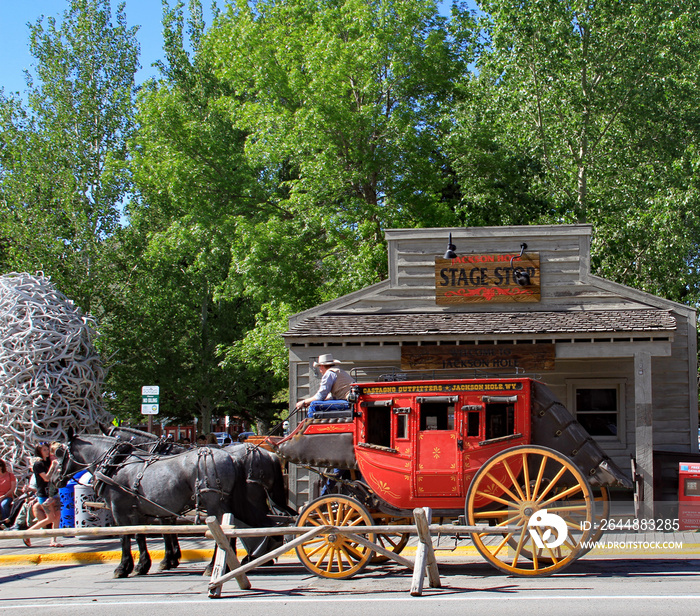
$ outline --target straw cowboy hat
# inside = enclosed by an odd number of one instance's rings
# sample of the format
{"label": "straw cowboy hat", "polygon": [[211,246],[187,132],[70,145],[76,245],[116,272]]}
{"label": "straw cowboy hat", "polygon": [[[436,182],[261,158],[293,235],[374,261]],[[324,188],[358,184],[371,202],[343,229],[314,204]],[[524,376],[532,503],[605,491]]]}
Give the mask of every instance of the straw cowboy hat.
{"label": "straw cowboy hat", "polygon": [[318,357],[318,361],[314,362],[314,367],[323,366],[333,365],[343,363],[338,360],[335,360],[331,354],[323,354]]}

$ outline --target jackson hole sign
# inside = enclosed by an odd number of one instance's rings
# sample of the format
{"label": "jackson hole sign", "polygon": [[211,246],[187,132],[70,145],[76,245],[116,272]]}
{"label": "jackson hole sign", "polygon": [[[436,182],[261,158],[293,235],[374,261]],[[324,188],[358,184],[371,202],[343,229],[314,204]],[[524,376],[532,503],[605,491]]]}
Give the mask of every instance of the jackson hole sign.
{"label": "jackson hole sign", "polygon": [[514,370],[518,368],[526,371],[545,370],[553,370],[555,366],[555,344],[530,344],[471,345],[459,345],[451,346],[425,345],[413,347],[401,347],[401,370],[428,370],[439,369]]}
{"label": "jackson hole sign", "polygon": [[[453,259],[435,258],[435,267],[436,303],[440,305],[479,303],[499,303],[540,302],[540,268],[539,253],[526,253],[521,256],[517,252],[505,254],[476,254],[459,256]],[[518,284],[514,274],[517,270],[529,276],[529,284],[524,285]]]}

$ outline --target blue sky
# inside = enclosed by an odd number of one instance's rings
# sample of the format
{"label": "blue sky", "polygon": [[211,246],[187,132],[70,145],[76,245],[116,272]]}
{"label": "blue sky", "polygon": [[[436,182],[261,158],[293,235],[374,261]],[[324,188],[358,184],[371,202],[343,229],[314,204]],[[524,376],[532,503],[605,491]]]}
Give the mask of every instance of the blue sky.
{"label": "blue sky", "polygon": [[[28,49],[29,33],[28,22],[35,23],[42,15],[60,18],[68,5],[67,0],[0,0],[0,88],[4,88],[6,94],[13,92],[24,92],[26,85],[23,71],[31,68],[33,60]],[[161,29],[162,7],[161,0],[125,0],[127,21],[130,26],[139,26],[138,38],[141,46],[140,62],[142,67],[137,76],[137,81],[141,82],[157,73],[151,65],[162,57],[162,40]],[[205,0],[202,4],[205,10],[205,22],[211,24],[210,0]],[[451,0],[441,0],[445,11],[449,11]],[[112,0],[113,10],[118,4],[120,0]],[[176,0],[170,0],[170,5],[174,6]],[[222,0],[218,6],[225,5]]]}
{"label": "blue sky", "polygon": [[[23,92],[26,87],[23,70],[30,69],[33,61],[28,49],[29,35],[28,22],[35,23],[42,15],[60,18],[68,5],[67,0],[0,0],[0,77],[0,87],[4,88],[6,94],[10,92]],[[137,77],[138,82],[156,74],[151,64],[162,57],[162,40],[161,29],[162,7],[161,0],[125,0],[128,26],[139,26],[138,40],[141,46],[140,60],[142,67]],[[211,21],[209,8],[211,1],[203,2],[207,24]],[[112,0],[113,10],[118,4],[119,0]],[[170,5],[175,6],[175,0],[171,0]]]}

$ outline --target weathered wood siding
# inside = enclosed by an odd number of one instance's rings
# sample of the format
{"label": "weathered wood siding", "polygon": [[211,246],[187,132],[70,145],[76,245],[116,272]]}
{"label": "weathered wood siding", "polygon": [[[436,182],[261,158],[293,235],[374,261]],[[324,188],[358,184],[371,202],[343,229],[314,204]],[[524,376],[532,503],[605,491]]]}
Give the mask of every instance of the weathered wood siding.
{"label": "weathered wood siding", "polygon": [[[340,314],[347,315],[464,312],[501,312],[633,310],[669,310],[676,320],[677,330],[665,339],[631,335],[627,341],[603,341],[593,332],[587,342],[585,335],[551,337],[557,348],[556,369],[535,375],[550,386],[566,406],[572,407],[568,383],[585,379],[621,379],[624,383],[624,425],[617,440],[601,439],[601,444],[622,469],[629,469],[629,456],[635,454],[635,354],[640,352],[652,355],[653,449],[698,452],[697,428],[696,317],[693,309],[601,279],[590,273],[591,225],[390,230],[386,232],[389,256],[389,276],[388,280],[298,314],[290,319],[290,327],[312,316]],[[538,253],[540,262],[541,298],[537,303],[505,303],[437,305],[435,297],[435,259],[445,252],[450,232],[458,255],[505,253],[519,253],[523,242],[527,244],[526,253]],[[323,353],[331,353],[351,366],[400,366],[402,344],[421,344],[420,340],[361,342],[338,331],[333,337],[307,337],[302,344],[290,344],[290,403],[309,395],[315,385],[309,374],[309,360]],[[518,343],[528,340],[527,332],[506,337],[486,336],[484,342]],[[432,335],[430,345],[442,342]]]}

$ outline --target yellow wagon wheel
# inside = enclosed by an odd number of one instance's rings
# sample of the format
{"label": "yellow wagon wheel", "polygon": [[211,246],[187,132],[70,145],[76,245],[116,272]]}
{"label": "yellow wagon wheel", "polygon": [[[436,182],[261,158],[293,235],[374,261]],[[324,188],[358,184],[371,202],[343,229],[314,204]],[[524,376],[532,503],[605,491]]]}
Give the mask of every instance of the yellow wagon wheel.
{"label": "yellow wagon wheel", "polygon": [[590,539],[594,512],[593,497],[585,477],[567,457],[549,448],[531,445],[512,448],[495,455],[479,469],[471,482],[466,499],[465,513],[469,525],[488,525],[517,528],[500,534],[474,531],[471,536],[478,551],[494,566],[505,573],[522,576],[542,576],[561,571],[579,557]]}
{"label": "yellow wagon wheel", "polygon": [[[594,520],[590,538],[586,541],[586,545],[582,546],[577,558],[580,558],[589,552],[593,548],[604,532],[605,524],[609,517],[610,511],[610,495],[607,487],[601,486],[592,489],[594,505]],[[569,525],[580,526],[584,522],[576,516],[574,511],[574,516],[562,515]],[[536,554],[540,561],[551,563],[552,559],[548,557],[545,550],[539,550]],[[532,555],[526,546],[521,550],[521,554],[527,558],[532,559]],[[514,549],[517,547],[517,541],[515,537],[511,537],[508,542],[510,547]]]}
{"label": "yellow wagon wheel", "polygon": [[[375,536],[375,542],[379,545],[392,552],[398,554],[405,548],[410,538],[410,533],[377,533]],[[410,525],[414,523],[410,518],[398,517],[387,514],[373,514],[374,524],[378,526],[391,525]],[[388,561],[389,557],[375,552],[370,562],[374,565],[383,563]]]}
{"label": "yellow wagon wheel", "polygon": [[[331,533],[326,535],[318,535],[296,548],[297,555],[306,569],[317,576],[336,579],[349,578],[363,570],[374,554],[372,550],[354,541],[339,533]],[[361,532],[362,526],[369,526],[373,524],[371,516],[363,505],[349,496],[334,494],[320,497],[308,504],[297,520],[297,526],[319,526],[330,525],[338,527],[345,526],[357,527],[357,533],[373,542],[374,534]]]}
{"label": "yellow wagon wheel", "polygon": [[605,525],[610,515],[611,504],[610,503],[610,493],[608,488],[604,486],[600,486],[592,489],[594,501],[594,526],[590,538],[587,542],[587,547],[584,547],[579,557],[589,552],[602,535],[605,529]]}

